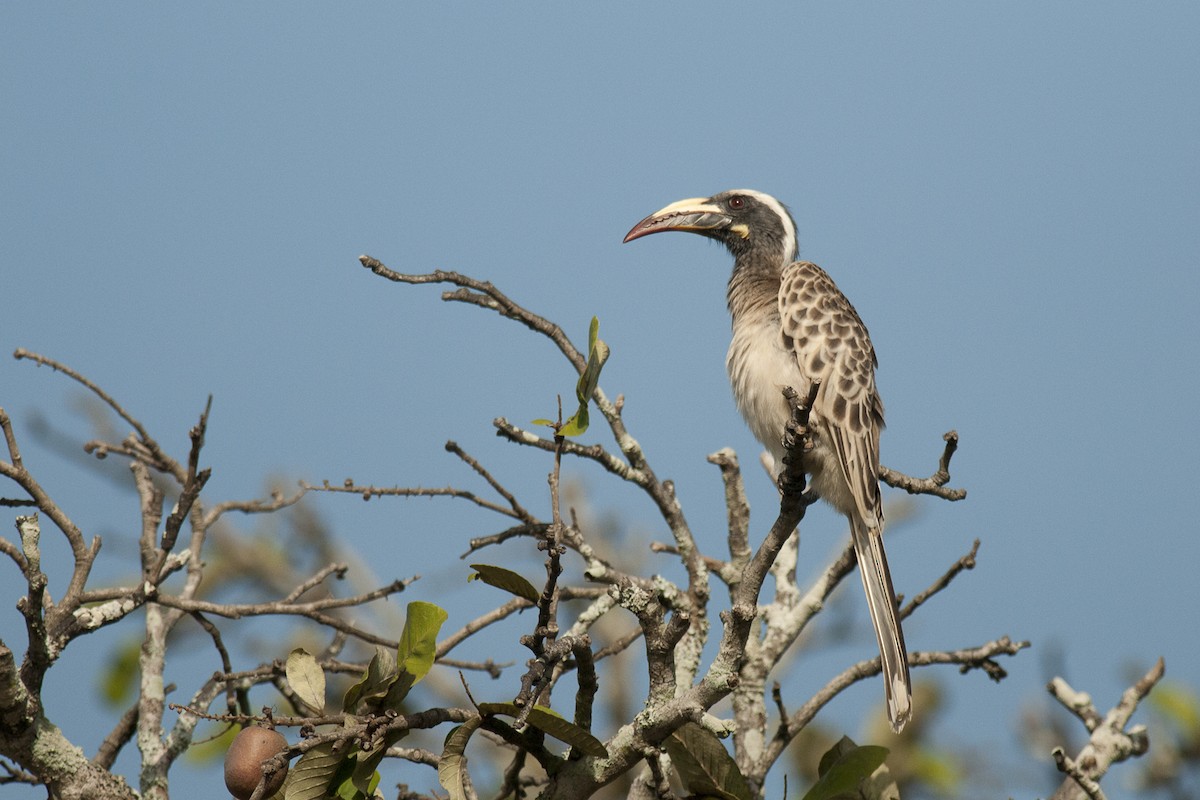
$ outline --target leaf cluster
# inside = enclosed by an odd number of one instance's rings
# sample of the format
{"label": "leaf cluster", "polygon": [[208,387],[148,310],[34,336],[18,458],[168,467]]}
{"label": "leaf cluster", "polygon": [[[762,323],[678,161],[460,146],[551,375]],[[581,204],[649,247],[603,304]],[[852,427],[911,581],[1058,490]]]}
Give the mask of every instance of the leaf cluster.
{"label": "leaf cluster", "polygon": [[[345,800],[371,800],[381,779],[378,769],[388,749],[407,735],[407,728],[390,728],[385,723],[399,713],[413,686],[429,672],[435,660],[437,636],[448,615],[446,611],[432,603],[417,601],[408,604],[405,624],[396,651],[378,647],[360,678],[346,690],[340,707],[348,727],[364,719],[384,722],[359,749],[350,749],[337,740],[321,743],[305,752],[290,771],[286,782],[276,797],[280,800],[317,800],[330,796]],[[287,686],[317,714],[325,708],[325,674],[315,657],[300,648],[289,654],[286,666]]]}

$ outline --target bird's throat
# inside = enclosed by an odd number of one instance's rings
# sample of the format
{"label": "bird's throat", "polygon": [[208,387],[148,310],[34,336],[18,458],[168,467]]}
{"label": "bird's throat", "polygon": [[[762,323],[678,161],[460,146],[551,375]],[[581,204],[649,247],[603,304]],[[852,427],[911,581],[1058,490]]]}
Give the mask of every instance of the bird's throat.
{"label": "bird's throat", "polygon": [[738,259],[727,286],[727,305],[735,323],[747,317],[779,317],[778,298],[781,282],[782,265],[773,265],[760,259]]}

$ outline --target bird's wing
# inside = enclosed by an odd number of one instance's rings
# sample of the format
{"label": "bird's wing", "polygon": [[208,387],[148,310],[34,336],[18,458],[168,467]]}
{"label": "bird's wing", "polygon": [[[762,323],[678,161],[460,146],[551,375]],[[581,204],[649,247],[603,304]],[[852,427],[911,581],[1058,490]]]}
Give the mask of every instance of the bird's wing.
{"label": "bird's wing", "polygon": [[859,569],[879,647],[891,725],[896,732],[902,729],[911,714],[911,692],[905,645],[896,607],[895,595],[882,541],[883,518],[879,481],[879,433],[883,426],[883,407],[874,382],[875,355],[870,337],[857,312],[824,271],[808,262],[795,262],[783,272],[779,297],[784,345],[795,353],[799,370],[806,379],[805,392],[813,379],[822,381],[812,411],[820,422],[820,435],[828,437],[850,497],[826,497],[849,517]]}
{"label": "bird's wing", "polygon": [[[861,520],[870,528],[882,526],[882,507],[879,486],[879,433],[883,426],[883,405],[876,389],[874,372],[876,357],[867,329],[851,304],[821,267],[807,262],[795,262],[783,270],[779,297],[784,345],[795,353],[800,371],[808,381],[818,379],[822,382],[813,410],[815,415],[825,423],[824,428],[835,451]],[[808,391],[808,385],[795,388],[803,394]]]}

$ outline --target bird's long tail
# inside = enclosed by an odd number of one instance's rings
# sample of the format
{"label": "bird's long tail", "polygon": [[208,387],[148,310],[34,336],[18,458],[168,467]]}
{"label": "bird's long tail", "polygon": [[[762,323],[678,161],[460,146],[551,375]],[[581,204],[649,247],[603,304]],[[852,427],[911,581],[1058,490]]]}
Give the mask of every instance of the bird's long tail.
{"label": "bird's long tail", "polygon": [[883,545],[881,528],[868,528],[864,523],[852,520],[851,524],[854,544],[871,618],[877,636],[881,657],[889,720],[894,731],[900,732],[910,717],[912,709],[910,681],[905,644],[897,613],[895,595]]}

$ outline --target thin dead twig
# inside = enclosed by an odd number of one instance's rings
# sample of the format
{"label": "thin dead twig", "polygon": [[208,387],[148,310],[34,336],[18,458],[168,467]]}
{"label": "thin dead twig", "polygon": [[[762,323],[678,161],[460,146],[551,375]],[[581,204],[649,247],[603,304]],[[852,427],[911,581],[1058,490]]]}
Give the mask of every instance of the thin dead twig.
{"label": "thin dead twig", "polygon": [[952,581],[956,577],[964,571],[973,569],[976,564],[976,558],[980,545],[980,540],[976,537],[970,551],[955,562],[948,570],[926,589],[919,593],[899,611],[899,616],[902,620],[912,615],[916,610],[933,596],[947,587]]}
{"label": "thin dead twig", "polygon": [[943,435],[945,446],[939,461],[938,469],[928,478],[924,479],[915,478],[881,465],[880,470],[880,478],[891,487],[903,489],[911,494],[928,494],[952,501],[963,500],[966,496],[968,490],[944,487],[950,481],[949,464],[958,444],[958,433],[952,430]]}

